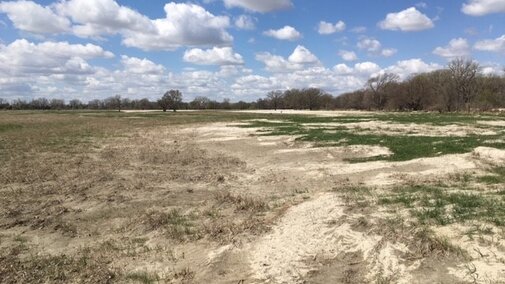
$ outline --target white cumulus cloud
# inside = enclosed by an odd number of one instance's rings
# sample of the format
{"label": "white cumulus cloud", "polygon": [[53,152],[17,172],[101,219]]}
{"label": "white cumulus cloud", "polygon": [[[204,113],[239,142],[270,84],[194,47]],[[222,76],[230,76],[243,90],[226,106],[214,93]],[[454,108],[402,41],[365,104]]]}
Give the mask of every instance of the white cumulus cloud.
{"label": "white cumulus cloud", "polygon": [[96,45],[90,44],[83,45],[79,44],[70,44],[67,42],[51,42],[49,41],[36,44],[23,39],[19,39],[8,45],[0,45],[0,68],[10,69],[13,71],[18,68],[24,68],[38,72],[38,70],[57,68],[64,65],[72,59],[74,64],[77,58],[81,59],[104,58],[111,58],[115,56],[110,52],[105,50],[101,47]]}
{"label": "white cumulus cloud", "polygon": [[396,64],[383,69],[383,72],[392,73],[399,75],[401,79],[405,79],[409,76],[413,74],[417,74],[426,72],[430,72],[442,68],[442,66],[438,64],[434,63],[426,63],[422,60],[418,58],[413,59],[398,61]]}
{"label": "white cumulus cloud", "polygon": [[291,55],[287,59],[283,57],[278,55],[274,55],[268,52],[265,52],[256,54],[256,60],[257,60],[265,64],[266,69],[271,72],[288,72],[294,70],[300,70],[308,66],[315,66],[320,65],[319,59],[311,52],[306,48],[299,45],[295,49]]}
{"label": "white cumulus cloud", "polygon": [[264,35],[275,38],[281,40],[285,40],[294,41],[300,39],[302,36],[302,34],[294,28],[290,26],[284,26],[283,28],[276,30],[271,29],[267,31],[264,32]]}
{"label": "white cumulus cloud", "polygon": [[298,45],[288,59],[291,62],[299,64],[311,64],[318,63],[319,61],[317,57],[306,48],[304,46]]}
{"label": "white cumulus cloud", "polygon": [[153,23],[155,28],[153,32],[145,31],[135,31],[125,33],[123,43],[127,46],[140,48],[144,50],[172,50],[182,46],[228,45],[232,42],[233,38],[226,30],[230,25],[230,19],[226,16],[216,16],[207,11],[202,7],[194,4],[176,3],[171,2],[165,5],[166,18],[153,20]]}
{"label": "white cumulus cloud", "polygon": [[433,28],[434,24],[432,20],[422,13],[418,11],[415,7],[411,7],[405,10],[395,13],[389,13],[383,21],[379,22],[379,27],[386,30],[401,31],[411,32],[414,31],[419,31]]}
{"label": "white cumulus cloud", "polygon": [[230,8],[235,7],[239,7],[250,11],[263,13],[287,9],[293,6],[291,0],[223,0],[226,7]]}
{"label": "white cumulus cloud", "polygon": [[366,50],[370,55],[376,55],[381,56],[388,57],[392,56],[397,53],[397,50],[393,48],[383,48],[381,42],[373,38],[366,37],[362,37],[357,43],[357,47],[362,50]]}
{"label": "white cumulus cloud", "polygon": [[476,44],[475,42],[474,48],[481,51],[488,51],[492,52],[503,53],[505,54],[505,35],[502,35],[502,36],[495,39],[488,39],[480,41],[479,40]]}
{"label": "white cumulus cloud", "polygon": [[68,32],[71,24],[67,18],[57,14],[48,7],[44,7],[32,1],[17,1],[15,2],[0,2],[0,12],[7,14],[7,16],[12,22],[14,26],[19,30],[37,34],[52,34]]}
{"label": "white cumulus cloud", "polygon": [[19,30],[43,34],[72,33],[77,36],[85,38],[100,38],[117,34],[121,35],[123,44],[130,47],[134,47],[146,50],[174,50],[183,46],[217,46],[230,45],[234,38],[226,31],[230,26],[230,18],[226,16],[216,16],[206,10],[201,6],[194,4],[169,2],[164,7],[166,17],[158,19],[152,19],[128,7],[120,5],[114,0],[63,0],[45,7],[30,1],[21,0],[16,2],[0,2],[0,12],[6,13]]}
{"label": "white cumulus cloud", "polygon": [[318,33],[321,34],[326,35],[344,31],[346,27],[346,25],[343,21],[339,21],[336,23],[335,24],[326,22],[325,21],[321,21],[319,24],[318,29]]}
{"label": "white cumulus cloud", "polygon": [[372,52],[372,53],[380,51],[382,47],[382,44],[378,40],[371,38],[367,38],[365,37],[358,41],[357,46],[360,49],[367,50],[368,52]]}
{"label": "white cumulus cloud", "polygon": [[386,48],[381,51],[381,55],[385,57],[390,57],[396,54],[397,53],[397,49],[391,48]]}
{"label": "white cumulus cloud", "polygon": [[470,0],[462,5],[462,12],[468,15],[475,16],[481,16],[493,13],[505,13],[505,1],[501,0]]}
{"label": "white cumulus cloud", "polygon": [[447,46],[443,47],[438,47],[432,52],[436,55],[450,59],[460,57],[467,57],[470,53],[470,45],[469,45],[467,40],[463,38],[455,38],[457,39],[452,39]]}
{"label": "white cumulus cloud", "polygon": [[372,74],[379,71],[380,70],[380,66],[373,62],[366,61],[368,62],[363,62],[355,64],[354,68],[354,72],[356,72],[364,74]]}
{"label": "white cumulus cloud", "polygon": [[358,58],[355,52],[353,51],[340,50],[338,54],[344,61],[354,61],[358,59]]}
{"label": "white cumulus cloud", "polygon": [[82,37],[99,37],[103,35],[109,35],[124,32],[153,32],[155,29],[154,25],[149,18],[132,9],[124,6],[120,6],[115,0],[69,0],[60,2],[56,4],[56,8],[59,14],[69,17],[74,22],[73,30],[76,35]]}
{"label": "white cumulus cloud", "polygon": [[240,65],[244,63],[242,56],[238,53],[234,53],[233,49],[230,47],[224,47],[220,48],[215,46],[214,48],[205,50],[199,49],[198,48],[185,51],[183,60],[194,64],[205,65]]}
{"label": "white cumulus cloud", "polygon": [[251,16],[247,15],[239,15],[235,20],[235,26],[240,29],[247,30],[254,30],[255,28],[256,23],[257,19]]}
{"label": "white cumulus cloud", "polygon": [[163,66],[155,63],[145,58],[143,59],[138,58],[134,57],[129,57],[124,54],[121,58],[121,62],[126,70],[130,73],[137,74],[161,74],[166,70]]}

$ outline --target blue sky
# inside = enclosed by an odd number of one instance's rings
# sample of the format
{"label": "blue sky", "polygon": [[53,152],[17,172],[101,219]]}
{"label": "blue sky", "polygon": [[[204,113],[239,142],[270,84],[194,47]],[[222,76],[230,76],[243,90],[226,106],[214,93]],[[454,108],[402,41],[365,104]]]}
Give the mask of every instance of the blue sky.
{"label": "blue sky", "polygon": [[472,58],[481,64],[483,73],[503,74],[505,54],[505,0],[428,1],[358,0],[353,1],[293,0],[202,0],[198,1],[68,0],[0,1],[0,96],[8,99],[41,97],[89,100],[118,94],[132,98],[158,98],[166,89],[179,88],[188,100],[198,96],[207,96],[213,99],[254,100],[275,89],[319,87],[335,95],[362,87],[367,79],[382,72],[394,72],[404,79],[413,74],[442,68],[449,60],[458,57]]}

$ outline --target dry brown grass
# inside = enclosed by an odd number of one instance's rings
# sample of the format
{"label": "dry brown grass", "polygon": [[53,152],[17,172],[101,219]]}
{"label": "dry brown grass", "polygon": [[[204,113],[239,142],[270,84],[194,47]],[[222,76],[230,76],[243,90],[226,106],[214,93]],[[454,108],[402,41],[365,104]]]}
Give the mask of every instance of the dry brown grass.
{"label": "dry brown grass", "polygon": [[[236,174],[246,170],[246,164],[235,158],[205,151],[192,143],[191,137],[181,136],[176,125],[185,122],[178,117],[173,123],[165,118],[133,120],[127,118],[64,114],[35,114],[1,113],[0,123],[17,124],[19,128],[0,133],[0,228],[3,232],[0,244],[0,283],[31,283],[35,282],[66,283],[73,282],[96,283],[119,282],[149,282],[162,279],[151,272],[133,272],[139,257],[149,263],[164,259],[167,266],[173,266],[172,272],[162,277],[166,281],[191,282],[195,274],[191,267],[182,267],[172,258],[166,258],[166,248],[178,246],[185,242],[228,240],[239,234],[257,229],[259,221],[243,217],[241,221],[234,223],[234,210],[252,211],[264,209],[262,204],[245,198],[221,202],[213,198],[208,188],[217,187],[236,178]],[[26,238],[26,245],[21,250],[16,239],[20,231]],[[219,218],[201,213],[208,207],[219,213]],[[148,240],[157,246],[136,243],[132,240]]]}
{"label": "dry brown grass", "polygon": [[269,209],[268,203],[263,200],[256,198],[240,195],[233,194],[228,191],[220,191],[215,193],[215,198],[218,202],[223,203],[229,203],[234,205],[237,211],[245,211],[260,212]]}
{"label": "dry brown grass", "polygon": [[6,252],[0,254],[0,279],[2,283],[67,283],[71,282],[78,283],[111,283],[117,276],[117,272],[110,269],[108,264],[111,260],[102,256],[97,257],[88,250],[83,250],[77,255],[70,256],[64,254],[55,256],[47,255],[22,255],[28,253],[28,248],[23,248],[15,247]]}

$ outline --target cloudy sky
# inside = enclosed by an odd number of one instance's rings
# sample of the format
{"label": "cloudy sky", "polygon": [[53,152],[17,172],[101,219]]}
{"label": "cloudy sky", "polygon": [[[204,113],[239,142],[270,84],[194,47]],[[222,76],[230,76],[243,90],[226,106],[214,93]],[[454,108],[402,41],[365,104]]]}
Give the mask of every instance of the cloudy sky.
{"label": "cloudy sky", "polygon": [[405,78],[411,74],[441,68],[454,57],[470,57],[482,64],[484,73],[500,73],[505,64],[505,0],[424,1],[370,0],[339,1],[317,0],[199,0],[170,2],[158,0],[50,0],[32,1],[0,1],[0,97],[11,99],[41,97],[89,100],[119,94],[124,97],[156,99],[167,89],[181,89],[186,100],[203,95],[213,99],[254,100],[275,89],[318,87],[335,95],[362,87],[367,78],[381,72],[394,72]]}

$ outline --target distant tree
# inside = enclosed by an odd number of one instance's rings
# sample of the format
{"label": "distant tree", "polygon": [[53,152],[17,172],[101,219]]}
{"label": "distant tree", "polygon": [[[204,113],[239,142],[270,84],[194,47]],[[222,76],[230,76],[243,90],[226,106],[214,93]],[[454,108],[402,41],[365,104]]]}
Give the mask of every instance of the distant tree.
{"label": "distant tree", "polygon": [[458,105],[462,105],[469,111],[470,107],[470,103],[474,98],[476,94],[477,82],[477,76],[479,68],[479,64],[469,59],[458,58],[451,61],[448,65],[457,95]]}
{"label": "distant tree", "polygon": [[305,108],[306,103],[304,101],[303,94],[302,96],[302,91],[298,89],[289,89],[284,92],[284,97],[285,107],[292,109],[301,109]]}
{"label": "distant tree", "polygon": [[137,104],[137,107],[143,110],[150,108],[150,101],[146,98],[139,100]]}
{"label": "distant tree", "polygon": [[120,112],[122,107],[122,100],[120,95],[116,95],[116,96],[109,97],[104,100],[104,108],[109,109],[109,110],[116,109]]}
{"label": "distant tree", "polygon": [[284,93],[282,91],[276,90],[278,91],[272,91],[268,93],[267,98],[270,102],[271,106],[274,110],[276,110],[280,107],[284,97]]}
{"label": "distant tree", "polygon": [[377,109],[383,109],[386,102],[386,90],[389,84],[395,83],[399,81],[399,75],[392,73],[383,73],[371,78],[367,82],[367,87],[372,91],[373,99],[374,104]]}
{"label": "distant tree", "polygon": [[40,110],[45,110],[50,108],[50,104],[48,100],[49,99],[43,98],[35,98],[37,99],[33,99],[30,104],[30,108]]}
{"label": "distant tree", "polygon": [[192,109],[205,109],[209,108],[210,99],[206,98],[208,97],[201,96],[199,96],[195,98],[189,103],[189,107]]}
{"label": "distant tree", "polygon": [[490,75],[486,76],[478,77],[478,85],[476,101],[476,106],[481,110],[490,110],[494,108],[500,108],[505,106],[505,80],[497,75]]}
{"label": "distant tree", "polygon": [[95,110],[99,109],[103,109],[104,107],[104,103],[103,101],[98,99],[95,99],[88,102],[88,108],[91,109],[95,109]]}
{"label": "distant tree", "polygon": [[167,92],[163,95],[163,96],[158,102],[158,103],[165,113],[169,108],[176,112],[182,102],[182,93],[178,90],[171,90]]}
{"label": "distant tree", "polygon": [[319,108],[320,108],[328,110],[336,108],[335,107],[335,99],[332,95],[325,93],[321,95],[319,99]]}
{"label": "distant tree", "polygon": [[128,98],[122,98],[120,102],[121,106],[121,108],[126,109],[131,109],[133,108],[132,104],[133,106],[132,100]]}
{"label": "distant tree", "polygon": [[10,106],[9,101],[7,99],[1,98],[0,99],[0,109],[8,109]]}
{"label": "distant tree", "polygon": [[81,101],[77,99],[72,99],[74,100],[69,101],[69,107],[72,109],[79,109],[83,107],[83,105]]}
{"label": "distant tree", "polygon": [[322,91],[320,89],[314,88],[310,88],[302,90],[302,96],[304,97],[305,107],[309,109],[309,110],[313,110],[319,108],[320,108],[319,101],[322,95]]}
{"label": "distant tree", "polygon": [[407,81],[405,105],[407,110],[412,110],[416,111],[425,108],[431,99],[429,95],[429,90],[430,84],[428,76],[425,74],[416,74]]}
{"label": "distant tree", "polygon": [[65,101],[62,99],[52,99],[50,102],[50,108],[54,110],[60,110],[65,108]]}
{"label": "distant tree", "polygon": [[221,108],[227,110],[231,109],[231,105],[230,100],[229,98],[225,98],[221,104]]}
{"label": "distant tree", "polygon": [[457,110],[457,94],[455,90],[453,82],[451,79],[451,75],[449,70],[437,70],[428,74],[429,77],[430,87],[429,91],[433,94],[430,96],[434,99],[432,100],[430,110],[437,110],[440,112],[451,112]]}
{"label": "distant tree", "polygon": [[235,103],[235,109],[243,110],[248,109],[250,108],[251,104],[243,101],[237,101],[239,102]]}
{"label": "distant tree", "polygon": [[12,101],[11,105],[12,109],[16,110],[20,110],[27,109],[28,107],[28,103],[25,101],[21,99],[17,99],[13,101]]}
{"label": "distant tree", "polygon": [[112,97],[112,101],[114,106],[118,109],[118,112],[121,112],[122,103],[122,99],[120,95],[115,95],[117,96]]}

